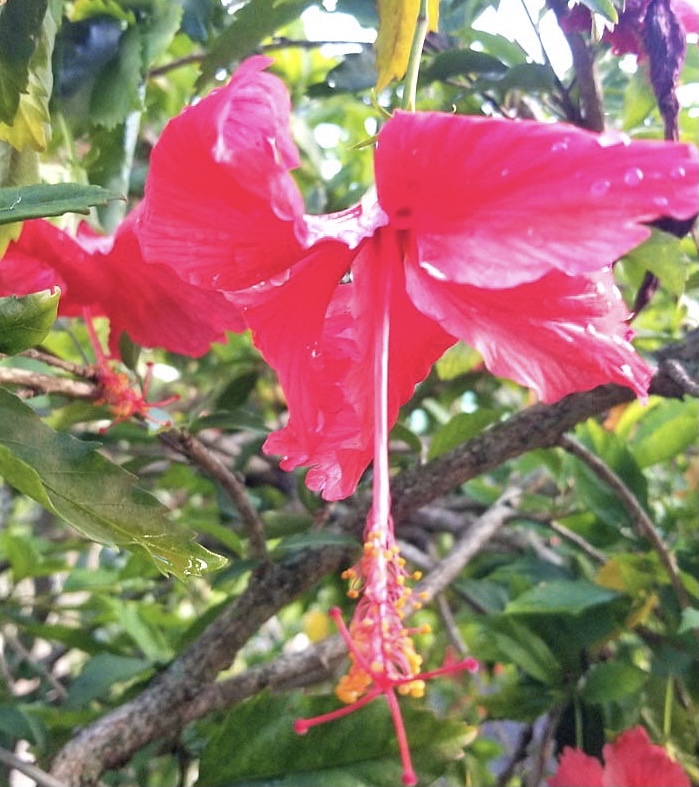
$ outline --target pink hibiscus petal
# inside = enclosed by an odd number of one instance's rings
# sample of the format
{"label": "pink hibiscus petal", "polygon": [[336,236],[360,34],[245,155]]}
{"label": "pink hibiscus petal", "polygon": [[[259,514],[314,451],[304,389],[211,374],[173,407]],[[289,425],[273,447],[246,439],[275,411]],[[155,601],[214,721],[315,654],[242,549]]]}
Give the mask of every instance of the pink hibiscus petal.
{"label": "pink hibiscus petal", "polygon": [[603,768],[600,762],[596,759],[575,748],[565,747],[555,775],[547,780],[548,787],[603,787]]}
{"label": "pink hibiscus petal", "polygon": [[[352,281],[338,284],[352,261],[346,246],[327,240],[310,251],[305,259],[291,270],[287,280],[277,286],[267,285],[234,295],[253,331],[255,343],[279,376],[290,408],[288,425],[268,438],[265,451],[284,456],[282,467],[289,470],[302,465],[311,466],[306,481],[309,487],[330,501],[351,495],[372,457],[374,425],[373,299],[376,295],[375,273],[379,265],[395,265],[398,284],[391,294],[391,324],[402,327],[391,334],[390,354],[389,421],[394,424],[400,406],[411,397],[416,384],[426,377],[433,362],[455,341],[436,324],[417,311],[406,295],[397,251],[383,248],[378,241],[366,245],[352,264]],[[393,232],[386,234],[386,243],[396,242]]]}
{"label": "pink hibiscus petal", "polygon": [[80,317],[87,311],[92,317],[107,316],[110,320],[110,351],[118,357],[118,337],[124,330],[136,342],[148,347],[159,347],[190,356],[198,356],[207,352],[214,341],[225,341],[225,330],[244,330],[244,324],[238,311],[222,293],[193,286],[174,276],[170,268],[160,265],[147,265],[143,260],[133,228],[140,212],[138,208],[127,217],[114,236],[100,235],[83,222],[75,238],[47,221],[40,219],[25,222],[20,238],[10,246],[0,264],[0,293],[21,295],[49,288],[60,287],[59,315]]}
{"label": "pink hibiscus petal", "polygon": [[226,86],[219,88],[169,122],[152,154],[145,194],[143,218],[138,231],[147,261],[167,264],[188,281],[225,290],[242,289],[269,279],[290,266],[301,256],[304,232],[302,197],[289,171],[300,163],[289,129],[290,101],[285,85],[277,78],[262,71],[273,61],[263,57],[246,59]]}
{"label": "pink hibiscus petal", "polygon": [[628,340],[629,329],[623,321],[628,315],[609,270],[586,276],[570,277],[554,270],[538,281],[503,290],[490,290],[438,281],[414,264],[408,268],[408,291],[417,307],[440,323],[444,329],[477,349],[492,373],[512,379],[535,390],[543,401],[552,402],[572,392],[590,389],[609,382],[615,382],[632,388],[641,397],[646,395],[651,375],[649,367],[635,352]]}
{"label": "pink hibiscus petal", "polygon": [[617,787],[622,784],[626,787],[690,787],[691,782],[679,764],[671,760],[664,748],[651,743],[647,733],[643,727],[637,726],[621,734],[613,743],[605,745],[603,752],[605,763],[603,787]]}
{"label": "pink hibiscus petal", "polygon": [[628,143],[622,136],[598,135],[570,126],[429,113],[410,114],[399,112],[380,131],[375,164],[379,202],[393,226],[415,232],[422,266],[449,281],[489,288],[513,286],[538,279],[553,269],[576,275],[608,265],[648,237],[649,229],[641,224],[665,214],[688,219],[699,209],[696,185],[698,177],[697,151],[691,146],[642,141]]}

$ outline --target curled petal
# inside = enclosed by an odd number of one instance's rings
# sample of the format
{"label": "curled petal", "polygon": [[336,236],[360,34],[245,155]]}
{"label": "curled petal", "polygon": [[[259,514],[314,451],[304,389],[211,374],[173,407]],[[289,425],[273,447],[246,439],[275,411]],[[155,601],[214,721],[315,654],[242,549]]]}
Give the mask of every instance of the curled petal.
{"label": "curled petal", "polygon": [[630,332],[624,321],[628,315],[609,270],[585,276],[572,277],[553,271],[538,281],[503,290],[490,290],[438,281],[413,264],[408,271],[408,289],[416,306],[439,322],[445,330],[476,348],[483,356],[487,366],[494,374],[512,379],[535,390],[543,401],[552,402],[572,392],[586,390],[611,382],[630,387],[643,398],[647,393],[652,371],[629,344]]}
{"label": "curled petal", "polygon": [[290,101],[285,85],[277,78],[262,71],[272,62],[263,56],[246,59],[226,86],[219,88],[169,122],[152,153],[139,232],[146,260],[170,265],[183,278],[195,284],[230,291],[245,288],[274,277],[300,258],[305,232],[302,197],[289,171],[300,163],[289,129]]}
{"label": "curled petal", "polygon": [[661,142],[630,142],[621,136],[601,136],[570,126],[429,113],[398,113],[385,125],[379,135],[375,166],[379,201],[394,228],[414,231],[422,264],[447,281],[484,287],[510,287],[538,279],[554,269],[574,276],[607,266],[649,236],[649,229],[643,224],[665,214],[684,219],[697,214],[697,151],[692,146]]}

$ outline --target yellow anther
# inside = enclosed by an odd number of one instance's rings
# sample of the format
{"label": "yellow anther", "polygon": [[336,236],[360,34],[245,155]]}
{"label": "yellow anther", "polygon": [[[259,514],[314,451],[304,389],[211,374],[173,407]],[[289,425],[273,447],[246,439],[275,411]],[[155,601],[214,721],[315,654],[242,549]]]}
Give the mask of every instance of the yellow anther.
{"label": "yellow anther", "polygon": [[417,570],[413,572],[411,576],[414,581],[418,581],[422,578],[423,574],[422,571]]}

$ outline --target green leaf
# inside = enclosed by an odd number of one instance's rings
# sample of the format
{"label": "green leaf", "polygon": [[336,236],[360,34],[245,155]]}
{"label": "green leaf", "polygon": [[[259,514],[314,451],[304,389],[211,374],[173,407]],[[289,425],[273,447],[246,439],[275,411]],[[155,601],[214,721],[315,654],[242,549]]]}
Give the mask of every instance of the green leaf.
{"label": "green leaf", "polygon": [[528,627],[505,614],[500,614],[483,619],[482,624],[493,639],[498,653],[498,660],[514,663],[530,676],[543,684],[554,686],[562,681],[562,668],[556,656],[545,641]]}
{"label": "green leaf", "polygon": [[533,613],[542,615],[561,614],[569,614],[576,615],[591,608],[605,604],[615,600],[619,597],[617,593],[584,580],[556,580],[549,582],[543,582],[519,596],[507,605],[505,612],[511,614]]}
{"label": "green leaf", "polygon": [[29,79],[29,64],[37,47],[39,31],[48,6],[48,0],[10,0],[5,5],[0,7],[0,123],[11,125],[14,120],[22,93],[26,90]]}
{"label": "green leaf", "polygon": [[138,28],[133,26],[123,34],[120,43],[118,56],[109,67],[102,70],[98,76],[90,100],[90,119],[92,123],[111,129],[124,122],[130,113],[141,108],[142,103],[141,88],[143,74],[142,43]]}
{"label": "green leaf", "polygon": [[665,401],[651,411],[646,418],[641,421],[630,448],[640,467],[649,467],[669,460],[696,444],[696,426],[699,419],[699,403],[696,399],[685,401]]}
{"label": "green leaf", "polygon": [[197,83],[198,88],[213,78],[219,69],[229,68],[254,51],[260,42],[280,28],[296,19],[306,7],[312,4],[314,0],[250,0],[236,12],[231,23],[211,45],[209,50],[201,65],[201,74]]}
{"label": "green leaf", "polygon": [[[230,713],[206,746],[202,755],[198,785],[205,787],[251,787],[273,784],[283,787],[394,787],[401,782],[401,767],[394,730],[386,703],[380,698],[355,713],[312,729],[305,735],[296,735],[292,726],[295,719],[312,717],[342,707],[334,697],[285,697],[261,695],[236,708]],[[462,757],[469,735],[469,728],[462,722],[437,718],[433,713],[415,702],[400,698],[400,702],[416,771],[424,783],[431,783],[442,775],[449,763]],[[236,756],[230,756],[231,741],[236,741]]]}
{"label": "green leaf", "polygon": [[426,83],[437,81],[444,81],[455,76],[479,74],[501,75],[508,71],[508,66],[496,58],[489,54],[468,49],[462,50],[450,50],[439,54],[433,58],[428,67],[421,72],[421,82]]}
{"label": "green leaf", "polygon": [[631,664],[620,661],[613,661],[595,665],[587,675],[582,695],[585,702],[601,704],[622,699],[627,696],[639,692],[647,681],[649,676],[645,671]]}
{"label": "green leaf", "polygon": [[486,408],[480,408],[472,413],[459,413],[452,418],[435,432],[428,451],[428,459],[432,459],[465,442],[480,432],[486,427],[500,418],[500,412],[494,409]]}
{"label": "green leaf", "polygon": [[0,298],[0,353],[11,355],[19,353],[38,344],[45,338],[56,319],[60,293],[52,293],[48,290],[21,297],[12,296]]}
{"label": "green leaf", "polygon": [[69,435],[56,432],[41,421],[32,409],[4,390],[0,388],[0,473],[12,486],[62,518],[86,537],[99,542],[137,550],[145,550],[160,570],[182,578],[221,568],[226,561],[195,543],[191,533],[168,518],[166,509],[152,496],[138,486],[136,478],[98,453],[96,445],[78,440]]}
{"label": "green leaf", "polygon": [[650,238],[625,256],[623,261],[624,269],[638,268],[642,272],[649,271],[659,278],[663,287],[678,296],[684,293],[687,275],[687,262],[682,253],[679,239],[668,233],[653,228]]}
{"label": "green leaf", "polygon": [[491,89],[504,94],[512,90],[519,90],[530,93],[548,93],[553,91],[556,83],[555,74],[550,66],[537,63],[521,63],[512,67],[501,76],[494,78],[481,77],[476,82],[473,88],[480,91]]}
{"label": "green leaf", "polygon": [[[62,3],[58,0],[40,3],[34,0],[25,4],[32,7],[37,12],[44,7],[38,22],[33,14],[29,23],[36,25],[29,35],[37,42],[29,63],[26,83],[22,89],[13,117],[4,123],[0,123],[0,139],[8,142],[19,151],[28,148],[37,151],[46,151],[51,132],[51,124],[49,110],[49,101],[53,87],[53,77],[51,61],[56,33],[61,15]],[[7,4],[17,6],[23,3],[16,2]],[[4,68],[0,61],[0,74]],[[0,43],[0,53],[3,49],[4,44]]]}
{"label": "green leaf", "polygon": [[61,215],[68,212],[87,214],[91,206],[104,205],[110,200],[123,199],[120,195],[95,185],[83,185],[75,183],[62,183],[58,184],[40,184],[9,188],[0,188],[0,224],[23,221],[28,219]]}
{"label": "green leaf", "polygon": [[638,69],[630,79],[624,94],[624,98],[622,118],[622,128],[627,132],[642,126],[643,122],[654,109],[657,104],[645,69]]}
{"label": "green leaf", "polygon": [[152,663],[146,659],[118,655],[109,653],[101,653],[96,655],[87,662],[78,676],[71,684],[66,702],[67,708],[80,708],[95,699],[100,698],[108,699],[107,695],[110,688],[114,684],[130,680],[142,674],[147,670],[152,669]]}
{"label": "green leaf", "polygon": [[612,0],[581,0],[581,3],[589,9],[593,13],[599,14],[611,22],[615,24],[618,22],[618,12]]}

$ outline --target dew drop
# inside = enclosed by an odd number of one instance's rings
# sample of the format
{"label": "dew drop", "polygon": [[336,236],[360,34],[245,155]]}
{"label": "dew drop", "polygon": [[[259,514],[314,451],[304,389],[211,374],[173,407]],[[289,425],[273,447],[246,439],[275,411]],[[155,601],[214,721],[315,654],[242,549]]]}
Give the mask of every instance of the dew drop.
{"label": "dew drop", "polygon": [[633,379],[633,373],[631,368],[629,364],[624,364],[619,367],[621,372],[627,379]]}
{"label": "dew drop", "polygon": [[569,137],[565,137],[562,139],[557,141],[553,144],[551,148],[551,152],[558,152],[568,150],[569,144]]}
{"label": "dew drop", "polygon": [[442,281],[446,280],[447,276],[441,270],[431,263],[427,261],[421,261],[420,266],[428,275],[435,279]]}
{"label": "dew drop", "polygon": [[597,141],[600,146],[606,148],[620,145],[627,146],[630,144],[630,138],[625,134],[618,132],[605,132],[598,136]]}
{"label": "dew drop", "polygon": [[500,176],[503,177],[503,178],[508,176],[510,172],[509,168],[503,168],[500,172]]}
{"label": "dew drop", "polygon": [[638,186],[642,181],[644,177],[643,171],[639,167],[634,167],[626,172],[624,176],[624,181],[626,185],[633,187]]}
{"label": "dew drop", "polygon": [[598,281],[595,285],[595,289],[598,295],[602,296],[606,295],[607,289],[606,285],[602,281]]}
{"label": "dew drop", "polygon": [[592,197],[601,197],[607,194],[609,190],[611,185],[609,181],[601,179],[593,183],[590,190]]}
{"label": "dew drop", "polygon": [[588,323],[585,327],[585,331],[589,334],[595,336],[598,332],[596,328],[592,323]]}
{"label": "dew drop", "polygon": [[683,179],[686,175],[686,171],[683,166],[679,165],[671,170],[669,174],[670,178],[675,180],[679,180]]}
{"label": "dew drop", "polygon": [[659,208],[665,208],[669,206],[669,201],[667,197],[663,196],[655,196],[653,200],[654,205]]}

